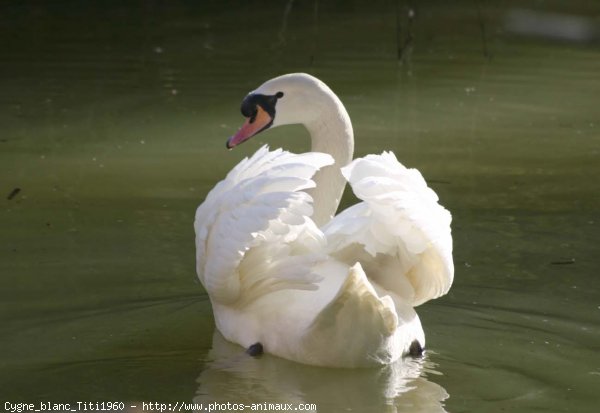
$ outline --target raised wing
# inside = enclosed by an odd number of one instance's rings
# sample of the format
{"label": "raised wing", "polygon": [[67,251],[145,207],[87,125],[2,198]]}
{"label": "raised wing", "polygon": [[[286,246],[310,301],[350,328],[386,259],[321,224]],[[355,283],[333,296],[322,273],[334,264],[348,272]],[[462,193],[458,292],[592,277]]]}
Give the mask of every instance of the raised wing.
{"label": "raised wing", "polygon": [[196,233],[197,274],[201,282],[213,300],[223,304],[246,303],[263,294],[283,288],[312,289],[317,278],[309,271],[316,261],[323,259],[324,236],[310,218],[312,214],[312,198],[302,190],[315,186],[311,178],[318,169],[334,163],[329,155],[318,153],[293,154],[282,150],[269,151],[267,146],[263,146],[252,157],[242,160],[209,194],[197,210],[194,225]]}
{"label": "raised wing", "polygon": [[362,202],[342,212],[323,228],[328,241],[328,253],[350,265],[360,262],[369,278],[381,295],[387,293],[414,306],[447,293],[453,281],[452,239],[450,230],[451,214],[439,204],[437,195],[428,186],[418,170],[407,168],[400,164],[393,153],[385,152],[380,155],[372,155],[355,160],[341,171],[352,187],[355,194]]}

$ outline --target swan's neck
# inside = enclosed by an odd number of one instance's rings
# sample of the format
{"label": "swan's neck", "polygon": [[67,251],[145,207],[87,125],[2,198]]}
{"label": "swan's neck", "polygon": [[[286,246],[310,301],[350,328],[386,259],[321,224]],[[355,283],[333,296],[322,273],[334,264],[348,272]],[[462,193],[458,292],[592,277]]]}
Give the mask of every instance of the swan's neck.
{"label": "swan's neck", "polygon": [[313,219],[319,227],[330,221],[337,211],[344,189],[346,182],[341,173],[340,168],[349,164],[353,156],[354,142],[352,125],[348,114],[340,100],[333,94],[331,104],[324,107],[319,116],[311,122],[305,125],[310,133],[312,142],[311,150],[330,154],[334,158],[335,163],[318,171],[314,178],[316,187],[308,191],[314,201],[313,205],[314,209]]}

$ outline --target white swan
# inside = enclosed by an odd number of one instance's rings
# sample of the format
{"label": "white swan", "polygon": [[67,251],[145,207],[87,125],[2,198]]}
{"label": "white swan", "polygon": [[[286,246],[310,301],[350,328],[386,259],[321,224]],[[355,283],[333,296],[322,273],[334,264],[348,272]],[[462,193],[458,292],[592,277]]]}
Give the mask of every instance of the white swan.
{"label": "white swan", "polygon": [[[270,127],[300,123],[309,130],[312,141],[312,153],[296,154],[262,147],[252,157],[242,160],[208,195],[196,212],[195,222],[198,277],[211,298],[216,325],[225,338],[255,351],[259,350],[302,363],[325,366],[348,367],[388,364],[409,353],[420,353],[425,343],[424,333],[414,307],[448,292],[453,280],[452,243],[449,212],[439,205],[437,195],[427,186],[419,171],[403,167],[390,151],[353,160],[353,130],[348,114],[338,97],[321,81],[307,74],[288,74],[268,81],[243,99],[241,110],[247,121],[226,143],[231,148]],[[334,217],[347,180],[362,201]]]}

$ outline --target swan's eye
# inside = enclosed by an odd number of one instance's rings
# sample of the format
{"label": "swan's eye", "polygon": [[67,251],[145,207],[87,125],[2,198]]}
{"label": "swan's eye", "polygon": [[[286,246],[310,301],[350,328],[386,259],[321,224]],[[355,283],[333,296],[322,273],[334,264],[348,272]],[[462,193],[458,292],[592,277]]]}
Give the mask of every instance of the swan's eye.
{"label": "swan's eye", "polygon": [[275,96],[277,96],[275,97],[279,99],[282,98],[284,95],[284,93],[280,91],[278,92],[277,92]]}

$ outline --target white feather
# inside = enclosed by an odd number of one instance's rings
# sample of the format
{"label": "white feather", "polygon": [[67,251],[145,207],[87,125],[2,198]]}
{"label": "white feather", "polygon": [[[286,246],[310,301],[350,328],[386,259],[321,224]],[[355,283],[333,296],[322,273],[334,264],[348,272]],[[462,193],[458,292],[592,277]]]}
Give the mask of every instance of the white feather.
{"label": "white feather", "polygon": [[[427,185],[419,171],[407,168],[400,164],[391,152],[385,152],[381,155],[372,155],[355,160],[341,171],[349,182],[354,192],[363,202],[335,217],[323,230],[329,242],[328,252],[350,265],[356,261],[360,248],[367,252],[360,261],[369,277],[380,286],[398,286],[388,291],[401,296],[410,297],[410,305],[415,306],[447,293],[453,281],[452,240],[450,233],[451,214],[438,203],[438,197]],[[412,288],[411,294],[406,294],[407,282],[399,282],[396,278],[405,278]]]}
{"label": "white feather", "polygon": [[[311,288],[315,278],[307,268],[303,273],[294,267],[302,265],[301,261],[312,262],[313,258],[310,254],[294,258],[286,268],[283,264],[288,257],[280,252],[276,253],[273,249],[280,245],[293,244],[301,234],[304,238],[312,232],[319,232],[309,237],[313,242],[311,248],[315,251],[319,244],[313,241],[325,239],[316,227],[308,225],[312,211],[310,196],[300,190],[314,186],[314,182],[310,179],[319,168],[334,163],[330,156],[318,153],[297,155],[279,150],[270,152],[265,145],[251,157],[240,162],[208,195],[204,203],[198,208],[195,221],[197,254],[197,270],[200,280],[213,300],[222,303],[233,303],[245,293],[244,302],[250,302],[246,290],[250,288],[247,284],[251,283],[255,296],[273,291],[275,285],[279,288],[287,288],[285,280],[292,280],[295,288]],[[246,272],[252,267],[240,265],[249,249],[256,249],[255,255],[262,255],[265,262],[272,262],[276,257],[282,261],[263,268],[260,272],[254,271],[250,277]],[[260,280],[263,290],[256,288]]]}

